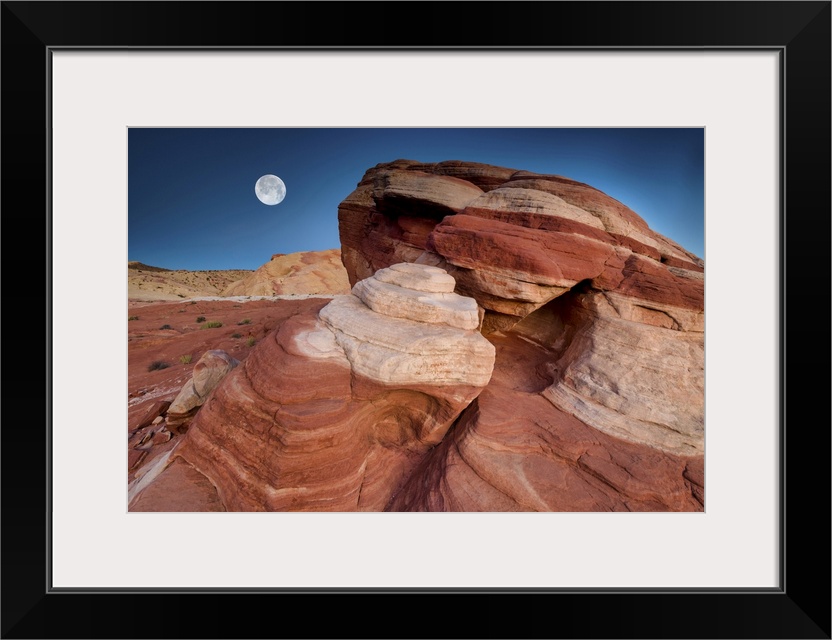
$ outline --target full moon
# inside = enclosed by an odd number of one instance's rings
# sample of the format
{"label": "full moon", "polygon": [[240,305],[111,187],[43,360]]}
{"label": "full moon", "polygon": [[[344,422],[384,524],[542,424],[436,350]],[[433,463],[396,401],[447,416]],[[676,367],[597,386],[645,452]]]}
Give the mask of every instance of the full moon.
{"label": "full moon", "polygon": [[258,199],[263,203],[267,205],[275,205],[279,203],[284,199],[286,192],[286,188],[284,182],[278,177],[274,175],[268,174],[259,178],[255,185],[255,192]]}

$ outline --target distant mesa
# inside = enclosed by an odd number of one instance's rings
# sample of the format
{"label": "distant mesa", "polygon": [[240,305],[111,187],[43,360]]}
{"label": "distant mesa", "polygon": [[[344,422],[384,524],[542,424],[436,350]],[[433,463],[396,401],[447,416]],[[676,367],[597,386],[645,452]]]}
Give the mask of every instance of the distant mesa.
{"label": "distant mesa", "polygon": [[349,292],[350,285],[347,273],[341,261],[340,250],[332,249],[323,251],[276,254],[266,263],[240,280],[230,284],[221,292],[222,296],[260,296],[296,294],[345,294]]}
{"label": "distant mesa", "polygon": [[141,262],[135,261],[128,261],[128,269],[131,269],[152,272],[168,272],[172,270],[166,269],[164,268],[147,265]]}
{"label": "distant mesa", "polygon": [[128,262],[128,298],[132,300],[159,301],[209,296],[268,296],[300,293],[330,295],[347,293],[350,289],[347,273],[341,262],[339,249],[302,252],[288,254],[275,254],[269,262],[254,270],[203,270],[197,271],[175,270],[149,266],[139,262]]}
{"label": "distant mesa", "polygon": [[341,252],[322,252],[313,263],[294,254],[279,256],[233,285],[261,291],[287,286],[291,273],[304,287],[339,286],[329,267],[340,259],[348,285],[331,302],[286,316],[210,394],[184,435],[175,434],[168,459],[156,458],[150,478],[131,490],[131,510],[167,510],[168,497],[199,488],[196,504],[224,510],[347,511],[698,511],[704,510],[704,261],[671,240],[656,233],[632,210],[594,187],[568,178],[457,160],[437,163],[400,160],[371,167],[338,208]]}

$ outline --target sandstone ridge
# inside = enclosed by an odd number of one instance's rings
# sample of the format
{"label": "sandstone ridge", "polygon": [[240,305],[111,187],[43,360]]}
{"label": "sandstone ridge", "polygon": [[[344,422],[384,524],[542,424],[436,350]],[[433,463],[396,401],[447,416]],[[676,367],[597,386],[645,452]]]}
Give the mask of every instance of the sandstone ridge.
{"label": "sandstone ridge", "polygon": [[346,272],[341,263],[339,249],[274,255],[270,261],[239,280],[228,285],[222,292],[222,296],[263,296],[297,294],[345,294],[350,290],[350,286]]}

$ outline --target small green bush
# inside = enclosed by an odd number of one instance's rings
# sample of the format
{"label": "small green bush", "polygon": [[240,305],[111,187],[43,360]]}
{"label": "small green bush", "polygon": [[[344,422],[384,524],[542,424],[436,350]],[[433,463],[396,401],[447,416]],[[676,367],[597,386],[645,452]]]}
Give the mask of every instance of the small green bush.
{"label": "small green bush", "polygon": [[224,323],[216,321],[212,321],[206,323],[202,325],[201,329],[210,328],[215,328],[222,327]]}
{"label": "small green bush", "polygon": [[196,319],[196,323],[202,323],[206,321],[206,320],[205,316],[198,316]]}
{"label": "small green bush", "polygon": [[129,316],[128,318],[128,322],[129,321],[139,320],[139,317],[137,316]]}
{"label": "small green bush", "polygon": [[237,339],[241,338],[242,337],[241,334],[237,333],[235,333],[231,335],[232,338]]}
{"label": "small green bush", "polygon": [[171,365],[163,361],[154,361],[149,365],[148,370],[149,371],[159,370],[167,368]]}
{"label": "small green bush", "polygon": [[251,323],[251,319],[247,318],[237,323],[239,325],[246,325]]}
{"label": "small green bush", "polygon": [[256,344],[256,339],[253,337],[249,337],[246,342],[247,346],[250,347],[254,346],[255,342]]}
{"label": "small green bush", "polygon": [[160,327],[160,330],[165,330],[172,329],[172,328],[169,324],[165,324]]}
{"label": "small green bush", "polygon": [[188,354],[184,355],[181,355],[179,359],[180,363],[184,364],[188,364],[191,363],[192,359],[192,355]]}

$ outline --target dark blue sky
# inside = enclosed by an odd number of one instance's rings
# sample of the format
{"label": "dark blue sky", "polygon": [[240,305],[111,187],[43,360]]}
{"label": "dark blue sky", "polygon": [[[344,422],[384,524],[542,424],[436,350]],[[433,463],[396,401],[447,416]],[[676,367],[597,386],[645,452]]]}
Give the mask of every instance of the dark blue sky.
{"label": "dark blue sky", "polygon": [[[425,162],[452,160],[474,161],[543,173],[555,173],[590,184],[627,205],[646,220],[653,229],[674,240],[700,257],[704,257],[704,129],[646,129],[416,128],[393,129],[215,128],[132,128],[128,134],[128,259],[171,269],[254,269],[269,261],[273,254],[339,248],[337,206],[355,187],[368,167],[401,158]],[[286,198],[276,206],[263,205],[253,193],[256,179],[268,173],[280,176],[286,185]]]}

